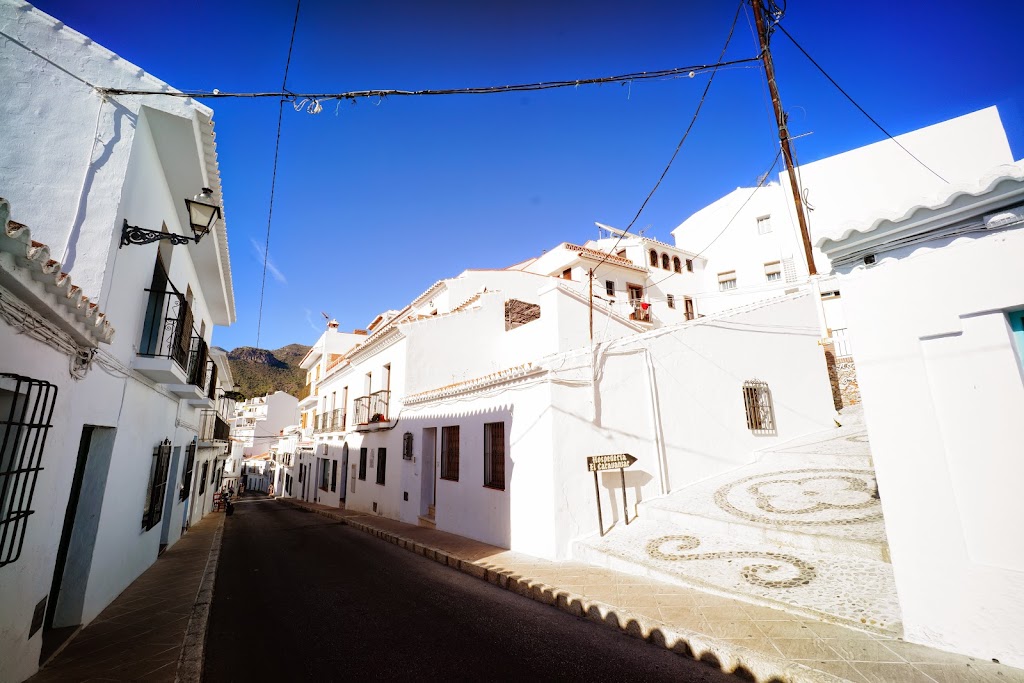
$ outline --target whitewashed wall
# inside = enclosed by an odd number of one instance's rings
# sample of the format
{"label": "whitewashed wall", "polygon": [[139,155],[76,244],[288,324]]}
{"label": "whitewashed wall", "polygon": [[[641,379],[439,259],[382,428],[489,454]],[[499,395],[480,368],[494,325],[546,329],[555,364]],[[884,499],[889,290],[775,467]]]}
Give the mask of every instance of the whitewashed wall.
{"label": "whitewashed wall", "polygon": [[859,377],[907,640],[1024,668],[1024,512],[1019,501],[1024,472],[1019,425],[1024,411],[1024,371],[1007,322],[1006,311],[1024,309],[1024,283],[1020,265],[1024,247],[1024,229],[907,248],[878,255],[874,267],[843,268],[843,296],[856,349]]}

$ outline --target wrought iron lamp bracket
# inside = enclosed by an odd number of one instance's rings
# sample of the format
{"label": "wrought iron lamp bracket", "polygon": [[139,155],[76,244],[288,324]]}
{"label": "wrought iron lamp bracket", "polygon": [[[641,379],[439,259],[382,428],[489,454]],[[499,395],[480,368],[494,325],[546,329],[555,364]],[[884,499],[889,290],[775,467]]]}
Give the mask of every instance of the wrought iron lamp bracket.
{"label": "wrought iron lamp bracket", "polygon": [[129,225],[126,218],[123,223],[121,238],[119,248],[131,244],[147,244],[161,240],[166,240],[170,241],[172,245],[178,245],[187,244],[193,242],[198,243],[202,236],[201,234],[193,238],[178,234],[151,230]]}

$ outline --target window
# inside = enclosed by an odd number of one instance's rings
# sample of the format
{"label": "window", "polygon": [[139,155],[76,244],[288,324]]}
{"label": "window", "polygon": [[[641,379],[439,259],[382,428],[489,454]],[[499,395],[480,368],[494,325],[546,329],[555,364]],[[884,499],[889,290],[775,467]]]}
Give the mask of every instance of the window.
{"label": "window", "polygon": [[366,480],[367,462],[368,449],[364,447],[360,449],[358,479],[364,481]]}
{"label": "window", "polygon": [[33,512],[31,505],[47,436],[50,426],[58,388],[48,382],[8,373],[0,373],[0,567],[14,562],[20,558],[29,519]]}
{"label": "window", "polygon": [[719,273],[718,277],[719,283],[719,290],[723,292],[736,289],[737,283],[735,271],[729,271],[727,272]]}
{"label": "window", "polygon": [[143,529],[148,531],[158,524],[162,518],[163,506],[167,486],[168,468],[171,450],[171,443],[168,439],[153,448],[153,457],[142,522]]}
{"label": "window", "polygon": [[484,427],[484,487],[505,490],[505,455],[504,422],[486,423]]}
{"label": "window", "polygon": [[691,259],[687,259],[685,260],[686,268],[687,272],[693,272],[693,260]]}
{"label": "window", "polygon": [[206,477],[208,473],[209,469],[209,461],[203,462],[200,474],[198,495],[202,496],[205,492],[207,484],[206,483]]}
{"label": "window", "polygon": [[453,481],[458,481],[459,477],[459,426],[442,427],[441,468],[440,478]]}
{"label": "window", "polygon": [[627,284],[628,295],[630,303],[635,303],[641,301],[643,298],[643,287],[639,285]]}
{"label": "window", "polygon": [[675,256],[673,259],[673,271],[677,273],[682,273],[682,263],[679,257]]}
{"label": "window", "polygon": [[662,253],[661,258],[661,265],[663,269],[668,270],[670,269],[670,259],[668,253]]}
{"label": "window", "polygon": [[376,484],[380,485],[385,485],[386,471],[386,448],[378,448],[377,459]]}
{"label": "window", "polygon": [[777,262],[765,263],[765,276],[767,282],[781,281],[782,277],[781,266],[780,261],[775,261]]}
{"label": "window", "polygon": [[562,274],[562,278],[568,280],[572,280],[572,271],[570,267],[569,269],[565,269]]}
{"label": "window", "polygon": [[404,460],[412,460],[413,456],[413,436],[411,432],[406,432],[403,436],[403,447],[402,456]]}
{"label": "window", "polygon": [[776,434],[773,408],[770,390],[766,382],[755,380],[744,382],[742,390],[746,414],[747,428],[756,434]]}
{"label": "window", "polygon": [[650,264],[653,268],[658,266],[658,255],[657,250],[651,249],[649,253],[650,260]]}
{"label": "window", "polygon": [[615,297],[615,282],[612,280],[605,280],[606,295],[610,297]]}
{"label": "window", "polygon": [[192,441],[186,449],[186,461],[182,477],[179,498],[180,501],[184,501],[189,496],[192,482],[196,447],[196,442]]}
{"label": "window", "polygon": [[328,459],[319,459],[320,478],[319,487],[322,490],[327,491],[330,483],[329,478]]}
{"label": "window", "polygon": [[693,301],[690,297],[684,297],[684,306],[685,316],[686,320],[693,320],[695,316],[694,306]]}
{"label": "window", "polygon": [[674,309],[675,307],[675,302],[674,295],[672,294],[667,294],[667,304],[670,309]]}
{"label": "window", "polygon": [[768,215],[757,218],[757,228],[759,234],[767,234],[772,232],[771,220],[769,215]]}

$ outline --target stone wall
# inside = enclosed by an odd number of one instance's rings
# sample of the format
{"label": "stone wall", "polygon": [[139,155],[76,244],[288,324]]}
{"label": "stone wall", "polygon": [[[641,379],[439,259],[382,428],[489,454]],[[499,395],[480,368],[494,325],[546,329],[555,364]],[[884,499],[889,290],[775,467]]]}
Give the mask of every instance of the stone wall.
{"label": "stone wall", "polygon": [[847,406],[851,406],[860,403],[860,394],[857,380],[855,363],[852,356],[836,356],[833,343],[830,339],[822,342],[825,352],[825,358],[832,390],[834,404],[837,411]]}

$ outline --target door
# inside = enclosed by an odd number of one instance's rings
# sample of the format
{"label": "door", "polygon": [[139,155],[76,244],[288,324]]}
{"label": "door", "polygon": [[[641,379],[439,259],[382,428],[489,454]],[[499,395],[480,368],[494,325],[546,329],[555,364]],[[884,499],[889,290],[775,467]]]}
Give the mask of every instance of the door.
{"label": "door", "polygon": [[422,430],[421,477],[421,515],[432,516],[436,503],[436,448],[437,428],[426,428]]}
{"label": "door", "polygon": [[694,306],[693,301],[690,297],[685,297],[684,302],[685,312],[685,316],[686,320],[694,320]]}
{"label": "door", "polygon": [[44,623],[45,630],[81,624],[86,589],[92,564],[93,552],[98,532],[99,520],[114,442],[115,428],[84,425],[60,540],[57,552]]}

